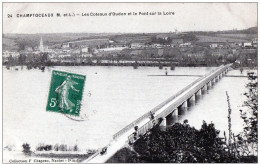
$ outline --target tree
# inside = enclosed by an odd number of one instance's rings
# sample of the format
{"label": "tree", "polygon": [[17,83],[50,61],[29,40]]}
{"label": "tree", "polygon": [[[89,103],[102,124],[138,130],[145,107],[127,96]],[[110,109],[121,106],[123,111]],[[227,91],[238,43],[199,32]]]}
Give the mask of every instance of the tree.
{"label": "tree", "polygon": [[48,53],[43,53],[40,57],[40,61],[43,65],[47,62],[48,58]]}
{"label": "tree", "polygon": [[153,163],[161,162],[168,163],[185,162],[183,163],[206,162],[238,162],[238,160],[234,154],[227,151],[226,147],[226,143],[222,141],[222,139],[218,137],[219,131],[215,129],[214,123],[208,124],[204,121],[200,130],[195,129],[194,127],[190,127],[186,119],[183,124],[179,123],[174,124],[173,126],[166,131],[161,131],[158,125],[153,128],[150,133],[145,135],[139,139],[134,143],[134,150],[140,155],[135,157],[131,160],[137,161]]}
{"label": "tree", "polygon": [[12,56],[11,54],[8,58],[8,65],[10,66],[14,66],[16,62],[15,61],[15,60]]}
{"label": "tree", "polygon": [[240,110],[241,116],[244,122],[244,126],[243,133],[242,133],[237,136],[238,138],[238,144],[241,154],[246,156],[251,155],[255,155],[255,152],[257,155],[258,145],[258,95],[258,87],[257,74],[253,72],[249,72],[251,73],[248,73],[248,79],[251,81],[245,87],[249,90],[243,94],[247,97],[247,101],[244,102],[244,106],[248,109]]}
{"label": "tree", "polygon": [[74,145],[73,150],[74,151],[78,151],[79,149],[77,145]]}
{"label": "tree", "polygon": [[23,149],[23,153],[26,155],[31,155],[31,153],[30,148],[31,148],[29,144],[27,143],[25,143],[22,145]]}
{"label": "tree", "polygon": [[24,54],[20,54],[18,59],[18,63],[21,65],[23,65],[25,63],[26,59],[26,55]]}

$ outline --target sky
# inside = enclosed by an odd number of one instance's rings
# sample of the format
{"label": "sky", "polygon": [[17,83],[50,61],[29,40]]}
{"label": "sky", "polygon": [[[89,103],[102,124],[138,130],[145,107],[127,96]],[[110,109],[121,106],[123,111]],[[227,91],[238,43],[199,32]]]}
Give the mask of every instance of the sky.
{"label": "sky", "polygon": [[[79,33],[141,33],[164,32],[172,32],[177,29],[179,32],[188,31],[216,31],[238,29],[245,29],[257,26],[257,3],[3,3],[3,33]],[[91,13],[109,13],[113,12],[120,13],[130,13],[133,15],[118,16],[82,16],[82,14]],[[26,17],[18,18],[16,14],[38,14],[41,13],[53,13],[55,17]],[[64,14],[68,13],[80,15],[73,17],[57,17],[56,13]],[[157,15],[139,15],[139,12],[155,12]],[[164,13],[174,13],[174,15],[164,15]],[[158,15],[158,11],[162,13],[162,15]],[[134,12],[138,14],[133,16]],[[9,18],[8,19],[8,15],[13,17]]]}

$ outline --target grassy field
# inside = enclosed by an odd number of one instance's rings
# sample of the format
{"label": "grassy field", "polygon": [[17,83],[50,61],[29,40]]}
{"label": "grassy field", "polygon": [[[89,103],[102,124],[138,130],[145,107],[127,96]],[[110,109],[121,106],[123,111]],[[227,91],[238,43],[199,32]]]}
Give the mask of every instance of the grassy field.
{"label": "grassy field", "polygon": [[[19,49],[19,46],[24,45],[32,47],[38,46],[40,41],[41,37],[43,38],[44,45],[48,45],[50,48],[54,47],[58,45],[59,46],[63,43],[65,42],[81,40],[93,39],[108,38],[115,34],[109,34],[103,33],[99,34],[77,33],[67,33],[61,34],[56,33],[52,34],[4,34],[3,37],[3,50]],[[96,44],[94,40],[93,44]]]}
{"label": "grassy field", "polygon": [[[201,35],[196,35],[196,36],[199,40],[196,42],[217,42],[215,43],[228,42],[226,41],[231,42],[245,42],[249,40],[249,39],[242,38],[244,39],[238,38],[234,38],[226,36],[229,34],[217,34],[220,35],[225,35],[223,36],[217,36]],[[234,35],[233,33],[232,35]]]}
{"label": "grassy field", "polygon": [[2,43],[3,50],[16,51],[18,50],[18,48],[17,44],[14,39],[6,38],[3,37],[3,45]]}
{"label": "grassy field", "polygon": [[134,42],[138,42],[143,43],[150,42],[151,40],[151,38],[152,34],[120,34],[122,35],[118,35],[111,37],[111,39],[118,43],[128,44]]}
{"label": "grassy field", "polygon": [[216,36],[221,37],[229,38],[236,39],[241,39],[250,40],[256,38],[257,38],[257,34],[216,34]]}

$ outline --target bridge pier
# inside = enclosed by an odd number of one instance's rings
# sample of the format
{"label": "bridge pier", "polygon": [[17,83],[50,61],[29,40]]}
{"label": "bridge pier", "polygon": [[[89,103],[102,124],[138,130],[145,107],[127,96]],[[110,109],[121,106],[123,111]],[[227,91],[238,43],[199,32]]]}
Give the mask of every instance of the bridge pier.
{"label": "bridge pier", "polygon": [[210,80],[207,84],[208,88],[207,86],[208,90],[212,85],[211,81]]}
{"label": "bridge pier", "polygon": [[183,108],[187,108],[188,104],[187,100],[186,102],[185,100],[181,106]]}
{"label": "bridge pier", "polygon": [[214,77],[211,81],[212,86],[214,83],[215,85],[215,79]]}
{"label": "bridge pier", "polygon": [[215,83],[217,82],[217,75],[214,79]]}
{"label": "bridge pier", "polygon": [[186,102],[182,102],[184,103],[178,107],[178,115],[183,115],[187,110],[187,101],[184,101]]}
{"label": "bridge pier", "polygon": [[159,124],[161,125],[159,125],[162,130],[166,130],[167,122],[166,118],[163,118],[162,122]]}
{"label": "bridge pier", "polygon": [[177,122],[178,120],[178,108],[175,108],[173,112],[172,111],[171,115],[173,118],[174,122]]}
{"label": "bridge pier", "polygon": [[195,94],[188,99],[188,103],[191,104],[195,103]]}
{"label": "bridge pier", "polygon": [[228,72],[228,69],[226,69],[225,74],[229,73]]}
{"label": "bridge pier", "polygon": [[176,122],[178,121],[178,108],[177,108],[173,109],[173,110],[170,114],[166,116],[166,123],[168,126],[169,122],[171,122],[169,123]]}
{"label": "bridge pier", "polygon": [[198,90],[195,94],[196,96],[200,96],[202,93],[202,88]]}
{"label": "bridge pier", "polygon": [[175,108],[171,114],[172,117],[174,117],[178,116],[178,108]]}
{"label": "bridge pier", "polygon": [[206,83],[202,89],[202,91],[207,91],[208,87]]}
{"label": "bridge pier", "polygon": [[219,76],[220,75],[216,76],[216,80],[219,81]]}

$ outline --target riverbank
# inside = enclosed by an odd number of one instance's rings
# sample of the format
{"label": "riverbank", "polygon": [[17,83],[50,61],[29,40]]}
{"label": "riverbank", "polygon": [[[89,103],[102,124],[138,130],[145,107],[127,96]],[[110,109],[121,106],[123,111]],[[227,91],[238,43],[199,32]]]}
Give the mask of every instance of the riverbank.
{"label": "riverbank", "polygon": [[[12,65],[12,66],[5,64],[3,64],[3,67],[5,67],[8,69],[18,67],[23,67],[27,69],[39,69],[43,70],[45,66],[46,67],[63,66],[105,66],[124,67],[132,67],[136,69],[139,67],[158,67],[161,69],[164,67],[170,67],[172,71],[173,69],[174,71],[175,67],[217,67],[224,64],[225,66],[225,63],[213,64],[209,65],[211,64],[193,63],[194,64],[186,63],[170,63],[172,62],[166,63],[152,63],[138,62],[134,62],[134,61],[130,63],[51,63],[45,64],[37,63],[33,63],[21,65]],[[231,67],[236,70],[241,70],[241,68],[244,70],[248,70],[257,69],[257,67],[252,67],[238,66],[233,64]]]}

